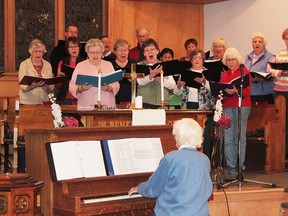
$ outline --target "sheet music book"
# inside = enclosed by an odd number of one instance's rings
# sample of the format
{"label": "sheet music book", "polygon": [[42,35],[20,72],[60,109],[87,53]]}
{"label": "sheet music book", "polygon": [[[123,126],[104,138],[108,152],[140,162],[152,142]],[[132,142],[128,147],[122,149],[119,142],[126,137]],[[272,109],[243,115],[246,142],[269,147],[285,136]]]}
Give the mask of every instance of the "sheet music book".
{"label": "sheet music book", "polygon": [[203,71],[203,73],[205,77],[208,81],[213,81],[218,82],[220,81],[221,73],[224,71],[228,70],[228,68],[227,66],[223,64],[222,60],[205,60],[203,66],[208,69],[205,71]]}
{"label": "sheet music book", "polygon": [[44,81],[45,83],[45,85],[53,85],[59,83],[63,81],[68,78],[65,76],[58,77],[46,78],[40,77],[28,76],[24,76],[20,82],[18,83],[21,85],[32,85],[30,84],[34,81],[37,82]]}
{"label": "sheet music book", "polygon": [[282,62],[277,63],[273,62],[268,62],[270,65],[272,69],[281,70],[288,70],[288,62],[284,62],[280,63]]}
{"label": "sheet music book", "polygon": [[199,83],[194,80],[197,77],[202,77],[202,73],[194,71],[188,70],[183,70],[180,72],[181,76],[181,81],[184,81],[186,86],[192,87],[195,88],[200,89],[201,86],[202,88],[202,84]]}
{"label": "sheet music book", "polygon": [[[101,86],[107,85],[111,83],[116,82],[120,80],[122,80],[123,74],[125,70],[116,70],[116,71],[102,75],[101,78]],[[98,87],[98,76],[94,76],[88,75],[78,74],[76,80],[76,84],[78,85],[82,85],[86,83],[89,85],[91,84],[92,86],[97,87]]]}
{"label": "sheet music book", "polygon": [[159,62],[153,65],[145,65],[137,64],[136,67],[136,72],[139,73],[143,73],[146,75],[150,74],[150,69],[148,68],[155,69],[158,65],[162,65],[163,75],[163,76],[167,76],[171,75],[178,74],[180,70],[187,69],[191,67],[191,62],[182,61],[176,60],[170,60],[172,61],[160,62]]}
{"label": "sheet music book", "polygon": [[267,72],[251,71],[250,70],[251,78],[252,76],[254,82],[263,82],[272,81],[273,79],[273,78],[271,74]]}
{"label": "sheet music book", "polygon": [[160,161],[164,156],[161,142],[160,138],[129,138],[125,139],[110,139],[102,140],[107,166],[108,171],[109,175],[130,174],[135,173],[152,172],[156,170]]}
{"label": "sheet music book", "polygon": [[64,64],[62,62],[61,68],[61,72],[65,73],[65,74],[70,81],[72,77],[72,75],[73,73],[75,68],[71,67],[70,65]]}
{"label": "sheet music book", "polygon": [[[232,80],[228,83],[216,82],[212,81],[210,82],[210,86],[211,92],[214,97],[219,97],[217,96],[221,93],[219,92],[222,91],[224,96],[228,97],[232,97],[233,95],[228,94],[223,90],[227,88],[232,90],[234,85],[237,89],[240,89],[241,81],[241,76],[238,77]],[[243,89],[249,86],[250,82],[249,74],[245,74],[243,77]]]}
{"label": "sheet music book", "polygon": [[64,142],[46,143],[46,150],[50,171],[52,181],[57,181],[69,179],[88,177],[106,176],[106,172],[104,160],[100,141],[68,141]]}

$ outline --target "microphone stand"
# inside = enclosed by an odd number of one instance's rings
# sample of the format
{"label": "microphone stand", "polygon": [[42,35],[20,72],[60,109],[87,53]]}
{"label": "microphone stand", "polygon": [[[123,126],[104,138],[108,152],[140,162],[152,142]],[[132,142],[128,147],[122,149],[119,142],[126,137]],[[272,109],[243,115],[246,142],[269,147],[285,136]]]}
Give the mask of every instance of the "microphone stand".
{"label": "microphone stand", "polygon": [[240,86],[240,94],[238,94],[238,142],[237,161],[237,169],[238,173],[236,179],[223,185],[222,184],[222,188],[226,188],[232,184],[239,182],[238,183],[239,190],[242,186],[242,182],[248,182],[253,183],[270,186],[272,187],[276,187],[276,184],[272,183],[263,182],[259,181],[246,179],[243,177],[242,168],[240,163],[241,159],[241,135],[242,131],[241,126],[242,118],[241,120],[242,114],[242,110],[243,90],[243,84],[244,70],[244,66],[242,63],[240,66],[241,79]]}

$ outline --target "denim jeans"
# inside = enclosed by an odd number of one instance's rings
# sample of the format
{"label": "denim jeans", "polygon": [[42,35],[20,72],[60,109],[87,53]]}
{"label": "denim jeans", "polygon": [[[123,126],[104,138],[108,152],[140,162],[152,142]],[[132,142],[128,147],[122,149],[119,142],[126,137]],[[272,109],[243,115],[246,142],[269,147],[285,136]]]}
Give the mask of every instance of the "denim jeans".
{"label": "denim jeans", "polygon": [[[231,127],[227,129],[225,129],[225,151],[226,165],[226,169],[231,170],[236,169],[237,167],[238,151],[238,139],[239,141],[238,135],[239,137],[238,130],[238,124],[240,124],[238,120],[238,107],[234,107],[236,108],[224,108],[222,113],[230,117],[231,121]],[[240,168],[242,169],[246,169],[243,165],[245,161],[246,147],[246,136],[247,122],[251,109],[251,107],[242,107],[241,110],[241,125],[240,146]]]}

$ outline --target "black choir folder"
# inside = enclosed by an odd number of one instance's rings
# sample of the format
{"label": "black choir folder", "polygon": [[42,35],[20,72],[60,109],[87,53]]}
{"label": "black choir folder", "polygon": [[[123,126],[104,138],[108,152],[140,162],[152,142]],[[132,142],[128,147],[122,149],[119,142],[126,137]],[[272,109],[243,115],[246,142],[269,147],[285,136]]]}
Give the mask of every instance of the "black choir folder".
{"label": "black choir folder", "polygon": [[33,81],[37,82],[44,81],[45,83],[45,85],[53,85],[61,82],[65,80],[66,78],[66,76],[57,77],[47,78],[40,77],[28,76],[24,76],[20,82],[18,83],[21,85],[31,85],[31,84]]}
{"label": "black choir folder", "polygon": [[269,62],[270,65],[272,69],[281,70],[288,70],[288,62],[281,62],[277,63],[273,62]]}
{"label": "black choir folder", "polygon": [[221,71],[208,70],[204,70],[202,73],[200,72],[189,70],[184,70],[180,72],[181,76],[181,80],[185,82],[185,85],[191,87],[199,89],[199,88],[203,85],[195,81],[196,76],[197,77],[201,77],[200,78],[204,76],[206,80],[207,79],[209,81],[219,82],[220,78],[220,75]]}
{"label": "black choir folder", "polygon": [[[118,70],[116,71],[102,75],[101,78],[101,86],[107,85],[111,83],[116,82],[123,79],[123,74],[125,70]],[[98,76],[94,76],[88,75],[78,74],[76,79],[76,83],[77,85],[81,85],[86,84],[91,85],[95,87],[98,87]]]}
{"label": "black choir folder", "polygon": [[223,95],[227,97],[231,97],[234,95],[230,95],[225,92],[224,89],[228,88],[229,89],[233,89],[233,85],[234,86],[239,90],[242,82],[243,89],[249,86],[250,85],[250,81],[249,74],[245,74],[243,77],[243,83],[241,76],[238,77],[232,80],[228,83],[218,82],[214,82],[212,81],[211,80],[210,85],[211,92],[214,97],[219,97],[217,96],[221,93],[219,92],[222,91]]}
{"label": "black choir folder", "polygon": [[167,76],[177,74],[179,74],[180,71],[184,69],[184,70],[190,68],[191,66],[191,62],[187,61],[171,60],[172,61],[160,62],[156,63],[152,65],[148,65],[136,64],[136,73],[144,73],[145,75],[149,75],[150,73],[150,68],[154,70],[157,66],[162,65],[163,75],[163,76]]}
{"label": "black choir folder", "polygon": [[163,156],[163,152],[160,138],[127,138],[125,139],[115,139],[99,141],[71,141],[50,143],[46,143],[46,151],[49,165],[50,173],[52,181],[56,181],[80,178],[95,177],[111,175],[128,174],[146,172],[154,172]]}
{"label": "black choir folder", "polygon": [[75,68],[71,67],[71,66],[66,64],[62,64],[61,67],[61,72],[65,73],[65,74],[70,81],[72,77],[72,75],[73,73]]}
{"label": "black choir folder", "polygon": [[253,82],[262,82],[273,81],[273,78],[271,74],[267,72],[266,72],[250,71],[251,77],[253,78]]}

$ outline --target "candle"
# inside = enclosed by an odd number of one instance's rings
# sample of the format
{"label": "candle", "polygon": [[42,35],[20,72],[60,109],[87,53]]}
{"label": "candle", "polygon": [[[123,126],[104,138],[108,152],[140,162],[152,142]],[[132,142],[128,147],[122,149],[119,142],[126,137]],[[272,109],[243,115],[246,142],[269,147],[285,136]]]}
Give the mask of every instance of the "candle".
{"label": "candle", "polygon": [[101,83],[102,71],[100,68],[98,71],[98,96],[97,94],[98,98],[97,100],[98,106],[98,108],[100,108],[99,105],[101,105]]}
{"label": "candle", "polygon": [[161,84],[161,106],[164,106],[164,84],[163,71],[160,72]]}

